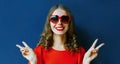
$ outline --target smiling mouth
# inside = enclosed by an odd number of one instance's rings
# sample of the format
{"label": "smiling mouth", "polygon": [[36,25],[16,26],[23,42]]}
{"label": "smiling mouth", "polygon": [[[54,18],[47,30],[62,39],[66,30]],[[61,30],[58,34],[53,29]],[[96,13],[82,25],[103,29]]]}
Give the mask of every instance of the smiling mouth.
{"label": "smiling mouth", "polygon": [[54,28],[58,31],[63,31],[64,29],[64,27],[56,27]]}

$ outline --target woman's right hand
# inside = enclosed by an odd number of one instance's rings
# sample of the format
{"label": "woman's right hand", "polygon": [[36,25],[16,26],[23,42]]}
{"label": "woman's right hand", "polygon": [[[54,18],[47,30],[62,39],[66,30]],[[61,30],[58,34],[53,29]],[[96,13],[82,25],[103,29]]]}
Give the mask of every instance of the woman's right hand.
{"label": "woman's right hand", "polygon": [[16,45],[20,50],[21,54],[22,52],[23,57],[27,59],[30,63],[31,64],[36,64],[37,58],[36,60],[36,55],[32,49],[33,48],[30,48],[23,40],[22,42],[24,46],[24,47],[20,45],[16,44]]}

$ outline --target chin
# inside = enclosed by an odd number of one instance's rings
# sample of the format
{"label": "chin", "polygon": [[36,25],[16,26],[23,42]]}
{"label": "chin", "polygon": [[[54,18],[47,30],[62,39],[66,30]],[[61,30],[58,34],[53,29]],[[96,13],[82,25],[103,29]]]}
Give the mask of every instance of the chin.
{"label": "chin", "polygon": [[58,35],[62,35],[66,33],[67,32],[53,32]]}
{"label": "chin", "polygon": [[66,34],[64,33],[56,33],[54,34],[61,35]]}

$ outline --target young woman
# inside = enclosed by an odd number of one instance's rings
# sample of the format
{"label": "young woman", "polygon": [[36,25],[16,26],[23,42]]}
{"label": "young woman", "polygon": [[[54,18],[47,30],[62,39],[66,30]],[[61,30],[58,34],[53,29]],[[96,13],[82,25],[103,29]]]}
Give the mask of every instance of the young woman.
{"label": "young woman", "polygon": [[25,47],[23,47],[17,44],[16,46],[19,48],[20,48],[20,50],[23,56],[24,57],[28,60],[30,64],[90,64],[90,63],[93,59],[97,57],[99,48],[103,46],[105,44],[103,43],[96,47],[95,46],[98,40],[97,38],[95,41],[88,51],[86,52],[83,47],[79,46],[77,40],[76,34],[74,28],[74,21],[72,16],[68,9],[65,6],[61,5],[57,5],[51,8],[46,20],[45,28],[44,29],[39,42],[35,49],[33,50],[24,42],[22,42]]}

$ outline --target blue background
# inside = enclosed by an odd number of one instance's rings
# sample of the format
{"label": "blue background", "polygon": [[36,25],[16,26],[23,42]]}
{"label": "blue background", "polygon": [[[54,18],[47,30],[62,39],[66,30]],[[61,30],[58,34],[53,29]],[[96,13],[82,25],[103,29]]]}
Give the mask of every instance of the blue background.
{"label": "blue background", "polygon": [[99,56],[91,63],[96,64],[120,64],[119,57],[120,59],[120,41],[119,43],[120,37],[120,28],[119,30],[120,24],[120,0],[0,0],[0,64],[27,64],[27,60],[24,58],[22,56],[19,50],[16,46],[16,44],[18,44],[22,45],[22,43],[20,42],[24,41],[32,48],[34,48],[38,42],[40,37],[40,35],[43,29],[46,17],[50,8],[56,4],[63,4],[69,8],[73,15],[75,19],[76,27],[77,31],[79,34],[80,41],[82,42],[86,50],[90,47],[94,40],[98,37],[99,41],[97,44],[98,45],[102,42],[106,43],[105,44],[105,46],[100,49]]}

